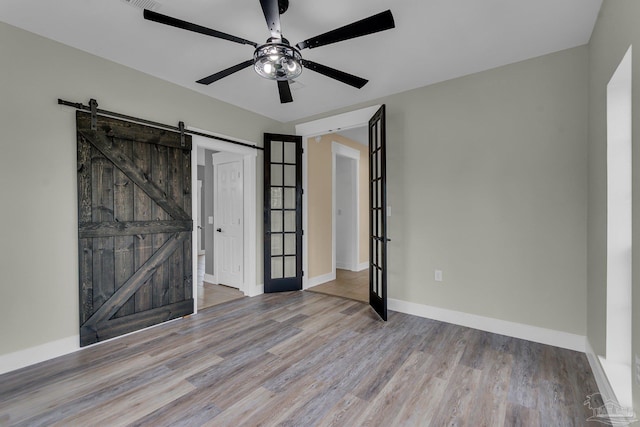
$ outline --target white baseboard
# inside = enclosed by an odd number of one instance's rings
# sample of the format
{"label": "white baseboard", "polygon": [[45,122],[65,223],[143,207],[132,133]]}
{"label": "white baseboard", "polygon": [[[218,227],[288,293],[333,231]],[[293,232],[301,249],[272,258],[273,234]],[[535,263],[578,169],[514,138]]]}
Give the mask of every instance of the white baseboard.
{"label": "white baseboard", "polygon": [[599,358],[596,354],[587,337],[586,342],[586,350],[585,352],[590,366],[595,378],[599,390],[604,398],[618,402],[614,392]]}
{"label": "white baseboard", "polygon": [[213,275],[205,273],[204,276],[204,281],[208,282],[206,283],[217,284],[217,278]]}
{"label": "white baseboard", "polygon": [[345,264],[336,262],[336,268],[355,272],[359,272],[365,270],[369,268],[369,264],[368,262],[356,264]]}
{"label": "white baseboard", "polygon": [[336,279],[336,275],[334,270],[334,272],[328,273],[324,275],[312,277],[313,278],[309,278],[308,282],[305,288],[303,289],[308,289],[310,288]]}
{"label": "white baseboard", "polygon": [[498,334],[582,352],[586,352],[586,337],[581,335],[523,324],[451,310],[388,298],[388,309],[391,310],[413,315],[468,327]]}
{"label": "white baseboard", "polygon": [[11,353],[0,355],[0,374],[6,373],[15,370],[77,351],[80,349],[78,335],[68,337]]}
{"label": "white baseboard", "polygon": [[353,269],[353,265],[352,264],[348,264],[336,261],[336,268],[345,270],[354,271]]}

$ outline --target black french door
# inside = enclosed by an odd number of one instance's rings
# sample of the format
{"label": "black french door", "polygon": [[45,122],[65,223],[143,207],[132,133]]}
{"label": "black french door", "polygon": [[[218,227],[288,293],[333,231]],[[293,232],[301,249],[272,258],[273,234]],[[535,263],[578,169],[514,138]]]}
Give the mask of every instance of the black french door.
{"label": "black french door", "polygon": [[268,293],[301,290],[302,284],[302,137],[293,135],[265,134],[264,139],[264,292]]}
{"label": "black french door", "polygon": [[385,107],[383,104],[369,121],[369,199],[370,203],[369,222],[370,233],[369,248],[370,265],[369,270],[369,300],[370,304],[383,320],[387,321],[387,248],[386,185],[386,142]]}

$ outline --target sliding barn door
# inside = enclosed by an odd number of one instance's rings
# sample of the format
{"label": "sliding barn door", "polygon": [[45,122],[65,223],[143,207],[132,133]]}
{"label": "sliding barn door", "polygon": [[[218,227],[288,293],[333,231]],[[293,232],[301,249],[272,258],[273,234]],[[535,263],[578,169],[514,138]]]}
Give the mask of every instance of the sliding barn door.
{"label": "sliding barn door", "polygon": [[264,141],[264,257],[264,293],[302,290],[302,137],[287,135],[265,134]]}
{"label": "sliding barn door", "polygon": [[176,133],[118,120],[98,116],[96,130],[91,129],[91,116],[87,113],[77,112],[79,274],[80,296],[80,341],[83,346],[124,334],[192,313],[193,309],[192,287],[191,206],[191,138]]}
{"label": "sliding barn door", "polygon": [[369,282],[370,304],[383,320],[387,321],[387,249],[386,186],[386,141],[385,118],[385,106],[383,105],[369,121],[369,175],[370,209],[369,221],[370,229],[370,246],[369,253],[370,259]]}

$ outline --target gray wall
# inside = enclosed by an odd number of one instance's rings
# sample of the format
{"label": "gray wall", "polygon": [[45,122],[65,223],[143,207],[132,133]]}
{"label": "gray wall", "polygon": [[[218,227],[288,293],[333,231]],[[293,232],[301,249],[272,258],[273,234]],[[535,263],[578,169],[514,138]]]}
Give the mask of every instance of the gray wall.
{"label": "gray wall", "polygon": [[0,23],[0,56],[3,60],[0,75],[0,128],[2,132],[2,153],[0,157],[0,191],[2,195],[0,233],[0,355],[78,335],[78,268],[75,110],[57,105],[57,98],[86,102],[91,98],[97,98],[101,108],[147,118],[158,122],[173,123],[183,120],[188,125],[251,141],[261,142],[263,132],[283,132],[283,126],[274,121],[86,53]]}
{"label": "gray wall", "polygon": [[[586,334],[586,273],[588,78],[588,49],[583,46],[384,98],[367,105],[383,103],[387,105],[388,196],[392,211],[389,224],[389,294],[390,298],[418,303],[582,335]],[[434,269],[444,270],[444,282],[434,282]]]}
{"label": "gray wall", "polygon": [[[604,356],[606,343],[606,273],[607,239],[606,112],[606,86],[630,45],[634,45],[632,70],[633,74],[632,114],[633,138],[632,162],[634,166],[633,181],[633,245],[636,249],[633,253],[633,333],[632,346],[634,355],[640,355],[640,249],[640,206],[640,174],[636,172],[640,163],[640,3],[636,0],[604,0],[590,43],[590,60],[589,64],[590,78],[589,151],[588,262],[588,338],[596,353]],[[640,414],[640,385],[633,380],[634,406],[636,413]]]}

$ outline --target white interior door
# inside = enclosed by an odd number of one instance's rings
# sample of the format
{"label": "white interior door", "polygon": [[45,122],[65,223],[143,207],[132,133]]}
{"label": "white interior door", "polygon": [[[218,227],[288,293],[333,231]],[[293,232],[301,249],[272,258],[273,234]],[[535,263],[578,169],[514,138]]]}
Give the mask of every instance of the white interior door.
{"label": "white interior door", "polygon": [[335,214],[335,242],[336,268],[357,271],[357,251],[358,237],[357,211],[358,203],[356,167],[356,160],[347,157],[339,156],[335,156]]}
{"label": "white interior door", "polygon": [[214,214],[215,274],[220,284],[237,288],[242,287],[244,270],[243,229],[243,162],[240,156],[227,153],[217,153],[213,155],[214,175]]}
{"label": "white interior door", "polygon": [[198,180],[197,183],[197,241],[198,254],[199,256],[204,249],[202,239],[202,188],[203,184],[202,180]]}

